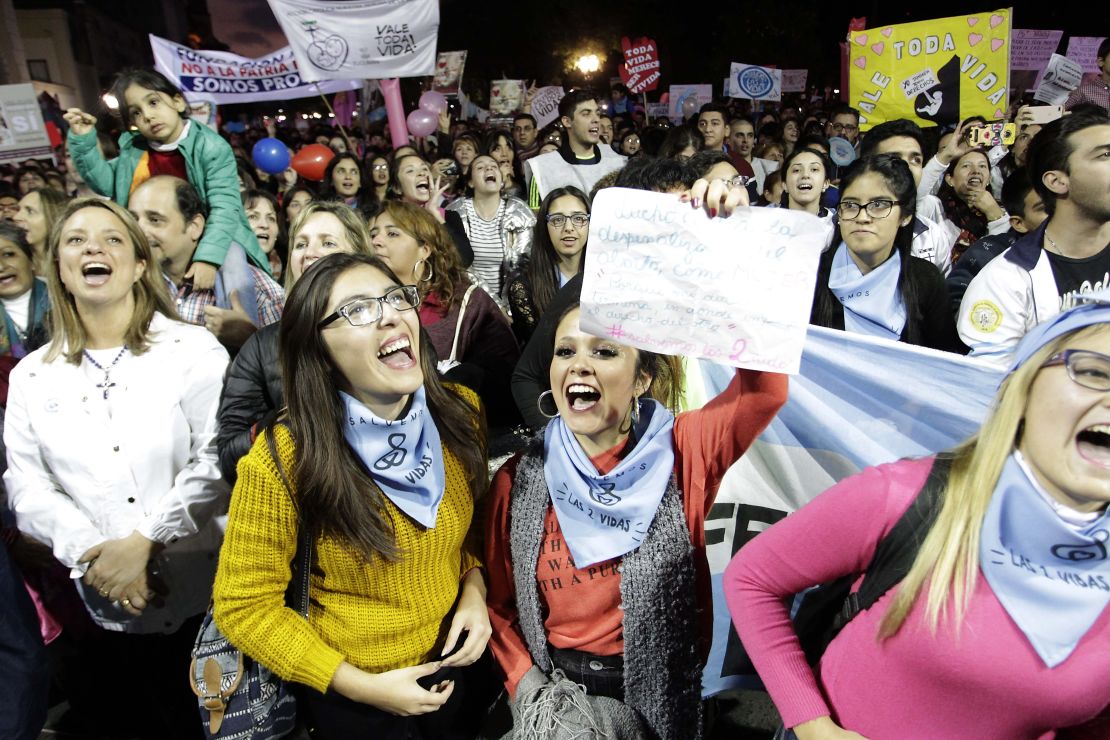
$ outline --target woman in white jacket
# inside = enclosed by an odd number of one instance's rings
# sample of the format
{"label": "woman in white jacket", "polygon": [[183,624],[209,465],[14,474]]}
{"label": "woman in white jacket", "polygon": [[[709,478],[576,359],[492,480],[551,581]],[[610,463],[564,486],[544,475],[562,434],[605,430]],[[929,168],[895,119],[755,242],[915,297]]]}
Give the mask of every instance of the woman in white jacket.
{"label": "woman in white jacket", "polygon": [[184,679],[191,644],[208,601],[223,531],[215,518],[226,511],[229,492],[219,473],[215,444],[215,412],[228,354],[208,331],[178,321],[147,241],[130,215],[114,203],[84,198],[69,205],[50,237],[47,276],[52,307],[50,344],[29,355],[11,373],[5,433],[9,468],[3,479],[21,531],[50,545],[57,559],[67,567],[98,630],[80,640],[78,661],[96,672],[66,682],[72,708],[92,714],[81,721],[108,720],[112,730],[147,737],[201,737],[195,702]]}

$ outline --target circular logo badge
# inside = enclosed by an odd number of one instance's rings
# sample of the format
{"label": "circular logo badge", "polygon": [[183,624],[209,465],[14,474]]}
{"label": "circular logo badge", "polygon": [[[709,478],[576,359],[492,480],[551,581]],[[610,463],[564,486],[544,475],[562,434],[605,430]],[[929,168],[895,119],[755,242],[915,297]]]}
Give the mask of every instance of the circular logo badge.
{"label": "circular logo badge", "polygon": [[970,321],[973,326],[980,331],[986,333],[990,333],[998,329],[1002,322],[1002,313],[1000,308],[994,303],[988,300],[982,300],[973,304],[970,313]]}
{"label": "circular logo badge", "polygon": [[741,91],[753,99],[759,99],[771,93],[774,87],[774,78],[765,70],[758,67],[750,67],[741,71],[737,76],[737,83]]}

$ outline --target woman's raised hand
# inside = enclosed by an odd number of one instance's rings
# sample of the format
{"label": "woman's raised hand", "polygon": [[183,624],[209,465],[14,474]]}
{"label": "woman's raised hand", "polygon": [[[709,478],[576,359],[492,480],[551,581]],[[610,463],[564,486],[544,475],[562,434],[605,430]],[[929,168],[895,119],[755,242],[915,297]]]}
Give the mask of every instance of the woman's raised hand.
{"label": "woman's raised hand", "polygon": [[724,179],[716,179],[712,181],[702,178],[696,181],[690,189],[681,195],[681,201],[690,203],[695,209],[704,207],[711,218],[715,217],[719,214],[726,217],[731,215],[737,208],[750,206],[747,188]]}

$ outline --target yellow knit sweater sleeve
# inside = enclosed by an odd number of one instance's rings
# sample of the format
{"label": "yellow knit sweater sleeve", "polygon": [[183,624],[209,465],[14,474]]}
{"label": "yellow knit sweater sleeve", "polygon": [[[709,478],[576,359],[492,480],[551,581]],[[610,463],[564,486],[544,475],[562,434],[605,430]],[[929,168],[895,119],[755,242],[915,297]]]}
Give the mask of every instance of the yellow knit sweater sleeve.
{"label": "yellow knit sweater sleeve", "polygon": [[[215,623],[234,645],[285,680],[291,680],[325,692],[344,657],[339,651],[328,645],[306,620],[285,605],[284,595],[291,578],[291,563],[297,548],[297,516],[289,494],[268,451],[265,436],[260,434],[249,454],[239,463],[237,483],[232,496],[227,529],[213,589]],[[287,430],[279,426],[276,441],[288,476],[292,474],[293,442]]]}

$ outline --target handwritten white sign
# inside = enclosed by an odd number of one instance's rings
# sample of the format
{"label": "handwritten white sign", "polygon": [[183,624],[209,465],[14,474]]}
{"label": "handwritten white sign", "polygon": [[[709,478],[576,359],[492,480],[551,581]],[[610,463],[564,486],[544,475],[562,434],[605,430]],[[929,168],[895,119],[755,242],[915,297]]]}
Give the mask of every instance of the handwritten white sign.
{"label": "handwritten white sign", "polygon": [[733,366],[792,374],[797,373],[812,303],[818,260],[828,237],[828,227],[819,219],[803,212],[774,208],[741,208],[729,218],[714,218],[679,201],[675,195],[617,188],[601,189],[594,200],[582,289],[582,326],[585,331],[650,351],[710,359]]}

